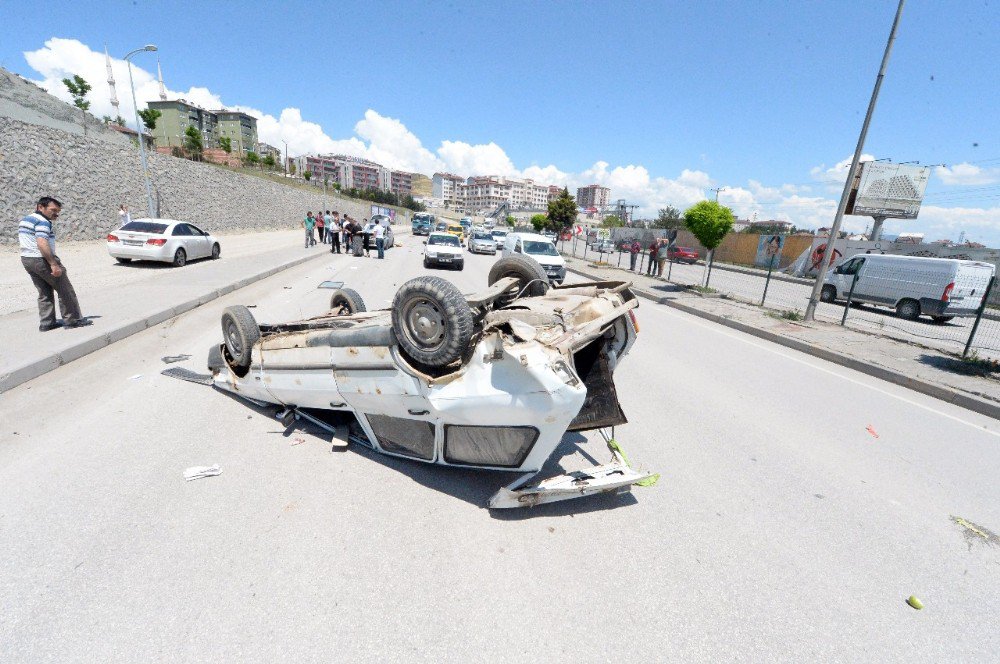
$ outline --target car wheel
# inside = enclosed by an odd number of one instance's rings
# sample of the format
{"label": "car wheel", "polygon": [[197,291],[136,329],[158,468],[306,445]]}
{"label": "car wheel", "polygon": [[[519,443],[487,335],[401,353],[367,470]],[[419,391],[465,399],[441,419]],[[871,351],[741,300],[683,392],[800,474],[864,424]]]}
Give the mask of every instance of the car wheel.
{"label": "car wheel", "polygon": [[330,303],[331,313],[338,316],[351,315],[361,312],[365,312],[366,308],[362,297],[355,290],[348,288],[337,289],[331,296]]}
{"label": "car wheel", "polygon": [[519,254],[513,254],[494,263],[489,272],[487,283],[491,286],[502,278],[513,277],[518,280],[516,288],[512,288],[510,294],[499,298],[495,302],[500,306],[505,306],[514,300],[519,295],[530,297],[544,295],[549,287],[548,277],[540,264],[532,258]]}
{"label": "car wheel", "polygon": [[896,312],[899,317],[908,320],[916,320],[920,314],[920,305],[916,300],[910,299],[903,299],[896,305]]}
{"label": "car wheel", "polygon": [[221,252],[221,248],[218,243],[214,243],[212,249],[211,255],[211,259],[215,260],[220,258]]}
{"label": "car wheel", "polygon": [[247,307],[240,305],[225,308],[222,315],[221,322],[225,345],[235,370],[245,372],[250,368],[252,348],[260,338],[260,332],[258,324]]}
{"label": "car wheel", "polygon": [[473,317],[471,308],[457,288],[450,282],[439,277],[425,276],[412,279],[402,285],[394,297],[392,305],[392,328],[402,350],[419,364],[431,367],[443,367],[459,359],[470,343],[473,332]]}
{"label": "car wheel", "polygon": [[954,316],[932,316],[932,319],[935,324],[944,324],[952,320],[953,320]]}
{"label": "car wheel", "polygon": [[458,271],[463,271],[464,267],[464,262],[456,264],[456,267]]}
{"label": "car wheel", "polygon": [[821,291],[821,298],[820,298],[822,302],[831,303],[835,301],[836,297],[836,288],[831,285],[824,285]]}
{"label": "car wheel", "polygon": [[173,267],[183,267],[186,263],[187,258],[186,253],[183,248],[178,248],[174,255],[172,263]]}
{"label": "car wheel", "polygon": [[423,264],[424,268],[430,268],[430,264],[427,258],[425,257],[423,260]]}
{"label": "car wheel", "polygon": [[120,264],[127,264],[131,262],[133,260],[130,258],[116,257],[116,261]]}

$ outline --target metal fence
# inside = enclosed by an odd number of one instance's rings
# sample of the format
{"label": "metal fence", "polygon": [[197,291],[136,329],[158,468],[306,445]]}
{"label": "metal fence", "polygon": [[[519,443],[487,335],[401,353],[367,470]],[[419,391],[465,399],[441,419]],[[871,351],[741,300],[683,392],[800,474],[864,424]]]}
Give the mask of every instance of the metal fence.
{"label": "metal fence", "polygon": [[[912,305],[895,308],[897,300],[890,291],[907,276],[886,274],[868,284],[862,279],[855,286],[856,292],[849,307],[846,293],[840,293],[834,302],[820,302],[816,312],[817,320],[841,324],[866,332],[921,344],[958,354],[1000,361],[1000,310],[985,305],[1000,287],[981,285],[976,293],[966,296],[966,315],[934,318],[926,305],[915,319]],[[776,260],[772,270],[728,263],[717,250],[707,287],[732,299],[764,307],[793,320],[804,314],[814,283],[814,278],[799,278],[782,273],[779,266],[790,263],[786,252]],[[673,260],[664,261],[662,268],[655,262],[650,270],[650,244],[657,238],[664,238],[667,231],[628,229],[635,232],[615,237],[611,242],[611,247],[577,238],[559,241],[559,250],[565,254],[596,263],[602,263],[661,281],[687,286],[699,286],[705,283],[706,265],[700,258],[695,264]],[[636,257],[633,269],[631,254],[625,245],[633,237],[639,239],[642,250]]]}

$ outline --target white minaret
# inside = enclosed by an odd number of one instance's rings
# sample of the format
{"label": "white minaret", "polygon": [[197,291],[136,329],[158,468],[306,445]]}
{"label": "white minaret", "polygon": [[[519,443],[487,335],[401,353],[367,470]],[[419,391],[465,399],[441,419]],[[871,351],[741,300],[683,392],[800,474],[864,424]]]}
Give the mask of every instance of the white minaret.
{"label": "white minaret", "polygon": [[119,102],[116,91],[115,82],[110,57],[108,53],[107,46],[105,45],[106,64],[108,77],[107,81],[110,89],[110,101],[115,110],[115,118],[120,117],[119,108]]}
{"label": "white minaret", "polygon": [[160,62],[158,57],[157,63],[159,86],[159,96],[161,101],[167,101],[167,96],[165,90]]}

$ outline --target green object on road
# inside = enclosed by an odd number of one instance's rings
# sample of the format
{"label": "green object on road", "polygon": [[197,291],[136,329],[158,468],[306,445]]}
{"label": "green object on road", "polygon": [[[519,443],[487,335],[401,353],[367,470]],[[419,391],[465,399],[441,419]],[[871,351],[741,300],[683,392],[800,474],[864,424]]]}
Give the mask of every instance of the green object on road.
{"label": "green object on road", "polygon": [[[608,439],[607,444],[611,451],[620,455],[626,465],[631,466],[623,450],[614,438]],[[660,477],[658,473],[647,478],[635,483],[636,486],[648,487],[656,484]]]}
{"label": "green object on road", "polygon": [[920,599],[913,595],[912,595],[906,600],[909,605],[915,609],[920,610],[924,608],[924,606]]}

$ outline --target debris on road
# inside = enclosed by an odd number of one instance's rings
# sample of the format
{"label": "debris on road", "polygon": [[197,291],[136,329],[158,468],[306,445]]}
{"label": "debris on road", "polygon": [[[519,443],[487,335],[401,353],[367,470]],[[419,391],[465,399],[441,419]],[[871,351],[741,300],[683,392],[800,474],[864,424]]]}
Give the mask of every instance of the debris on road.
{"label": "debris on road", "polygon": [[970,549],[973,543],[985,543],[994,546],[1000,545],[1000,537],[990,531],[984,527],[969,521],[961,517],[951,516],[952,521],[964,529],[964,534],[968,542]]}
{"label": "debris on road", "polygon": [[129,380],[137,380],[143,377],[143,374],[137,374],[130,377]]}
{"label": "debris on road", "polygon": [[220,465],[216,464],[212,466],[201,466],[191,467],[185,470],[184,477],[186,481],[191,481],[197,479],[213,476],[221,475],[221,470]]}
{"label": "debris on road", "polygon": [[184,367],[171,367],[160,372],[163,375],[194,383],[208,386],[212,384],[213,380],[211,375],[200,374]]}
{"label": "debris on road", "polygon": [[879,435],[871,424],[870,424],[866,427],[866,431],[872,435],[872,436],[877,439],[881,437]]}
{"label": "debris on road", "polygon": [[178,362],[186,360],[191,358],[191,355],[187,354],[179,354],[181,355],[165,356],[160,359],[165,363],[169,364]]}
{"label": "debris on road", "polygon": [[332,281],[328,280],[320,283],[318,288],[325,289],[341,289],[344,285],[344,281]]}
{"label": "debris on road", "polygon": [[911,595],[906,601],[908,605],[917,610],[920,610],[924,608],[924,606],[920,599],[913,595]]}
{"label": "debris on road", "polygon": [[306,442],[304,438],[302,438],[296,437],[291,440],[290,445],[291,446],[295,446]]}

